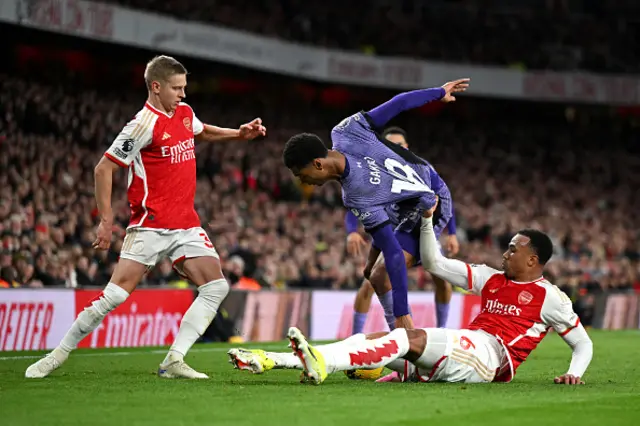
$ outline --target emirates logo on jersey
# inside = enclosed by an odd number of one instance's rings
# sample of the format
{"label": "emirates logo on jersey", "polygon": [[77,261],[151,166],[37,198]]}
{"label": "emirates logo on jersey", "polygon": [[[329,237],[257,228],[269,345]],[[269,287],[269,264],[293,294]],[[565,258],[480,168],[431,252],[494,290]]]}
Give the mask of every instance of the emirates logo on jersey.
{"label": "emirates logo on jersey", "polygon": [[172,146],[161,146],[161,152],[163,157],[171,157],[171,164],[176,164],[195,159],[194,140],[193,138],[180,142]]}
{"label": "emirates logo on jersey", "polygon": [[192,129],[191,124],[191,120],[187,117],[186,116],[183,120],[183,123],[187,130],[191,131]]}
{"label": "emirates logo on jersey", "polygon": [[521,292],[518,296],[518,303],[522,305],[526,305],[530,303],[533,299],[533,295],[527,291],[526,290]]}
{"label": "emirates logo on jersey", "polygon": [[516,305],[508,304],[504,304],[497,300],[487,300],[483,312],[487,312],[493,314],[504,315],[517,316],[521,316],[522,309],[517,307]]}

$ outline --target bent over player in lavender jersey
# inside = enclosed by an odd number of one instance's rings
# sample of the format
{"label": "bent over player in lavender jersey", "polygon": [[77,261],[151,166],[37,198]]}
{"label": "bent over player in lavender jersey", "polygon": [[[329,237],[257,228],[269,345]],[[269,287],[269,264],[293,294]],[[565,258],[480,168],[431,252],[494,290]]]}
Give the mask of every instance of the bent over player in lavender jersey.
{"label": "bent over player in lavender jersey", "polygon": [[[406,258],[398,238],[398,231],[410,233],[419,221],[422,209],[433,207],[436,199],[435,188],[445,185],[429,164],[409,151],[387,141],[377,133],[389,120],[401,112],[435,100],[447,102],[456,100],[452,94],[466,90],[469,79],[464,79],[446,83],[443,87],[402,93],[370,111],[358,113],[346,118],[332,130],[333,150],[328,150],[317,135],[305,133],[293,136],[286,144],[283,154],[284,163],[304,184],[321,185],[330,180],[336,180],[342,185],[344,206],[351,210],[373,237],[374,244],[383,254],[392,289],[393,314],[396,318],[396,326],[413,328],[407,300],[407,279]],[[442,210],[450,212],[450,205],[443,196]]]}
{"label": "bent over player in lavender jersey", "polygon": [[[395,318],[393,314],[393,306],[391,289],[384,263],[373,258],[380,250],[372,245],[370,259],[364,271],[364,279],[356,295],[354,302],[354,311],[352,327],[352,335],[363,331],[374,292],[376,293],[383,308],[385,318],[390,330],[395,329]],[[435,287],[436,311],[436,327],[446,327],[450,300],[452,295],[451,285],[438,277],[433,276]],[[345,225],[347,232],[347,251],[352,255],[359,255],[361,250],[366,244],[358,229],[358,218],[348,209],[345,218]],[[408,235],[402,231],[397,231],[396,235],[405,253],[405,259],[414,261],[407,261],[407,267],[416,266],[420,257],[417,252],[419,236],[419,230],[415,229]],[[437,223],[446,224],[447,236],[445,249],[449,255],[455,255],[459,247],[456,235],[456,223],[452,200],[451,203],[450,216],[448,211],[438,215]],[[399,127],[388,127],[382,133],[382,137],[388,141],[408,150],[407,133]],[[445,185],[440,185],[435,193],[442,199],[450,198],[449,188]],[[369,280],[371,276],[375,277],[373,284]],[[443,229],[441,225],[437,229]]]}
{"label": "bent over player in lavender jersey", "polygon": [[482,297],[482,310],[467,329],[457,330],[434,328],[406,330],[402,329],[369,335],[357,334],[343,341],[327,345],[313,347],[296,327],[289,328],[289,338],[295,355],[290,353],[274,353],[256,350],[232,349],[227,353],[236,368],[258,373],[277,368],[295,368],[304,370],[303,380],[320,385],[330,373],[361,368],[373,369],[385,366],[396,372],[378,381],[463,382],[470,383],[511,382],[518,368],[541,341],[550,329],[554,329],[572,349],[572,358],[567,372],[553,378],[556,384],[584,384],[582,378],[591,361],[593,352],[592,343],[566,295],[542,277],[544,265],[552,255],[552,244],[548,236],[539,231],[528,229],[517,232],[503,256],[503,272],[484,265],[472,265],[442,256],[437,247],[430,210],[422,221],[420,242],[422,262],[426,270],[445,279],[454,285],[469,289]]}

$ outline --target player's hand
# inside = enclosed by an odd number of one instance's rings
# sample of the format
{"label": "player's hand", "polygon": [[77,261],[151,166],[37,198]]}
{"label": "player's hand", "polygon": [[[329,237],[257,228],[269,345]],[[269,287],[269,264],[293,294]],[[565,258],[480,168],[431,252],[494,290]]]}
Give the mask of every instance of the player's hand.
{"label": "player's hand", "polygon": [[585,383],[579,376],[575,376],[570,374],[564,374],[564,375],[557,377],[555,377],[554,382],[556,384],[577,385],[584,385]]}
{"label": "player's hand", "polygon": [[251,140],[257,137],[266,135],[266,127],[263,126],[261,118],[256,118],[250,122],[242,125],[239,128],[239,135],[241,139],[247,140]]}
{"label": "player's hand", "polygon": [[395,327],[397,328],[412,329],[414,328],[414,324],[410,315],[404,315],[406,316],[396,318],[395,323]]}
{"label": "player's hand", "polygon": [[357,232],[353,232],[347,235],[347,251],[350,255],[359,257],[363,252],[366,246],[366,242],[362,236]]}
{"label": "player's hand", "polygon": [[110,247],[113,228],[113,221],[101,221],[97,229],[96,235],[96,239],[91,246],[96,249],[102,250],[106,250]]}
{"label": "player's hand", "polygon": [[469,83],[470,79],[465,77],[464,79],[460,79],[453,81],[445,83],[442,87],[445,91],[445,96],[440,101],[447,103],[456,101],[454,94],[463,92],[469,87]]}
{"label": "player's hand", "polygon": [[434,205],[434,206],[427,210],[424,210],[423,213],[423,217],[427,218],[432,217],[436,210],[438,203],[439,199],[437,195],[435,197],[436,201]]}
{"label": "player's hand", "polygon": [[455,256],[459,251],[459,243],[457,239],[457,237],[454,233],[454,235],[448,235],[446,241],[446,250],[448,255],[451,256]]}

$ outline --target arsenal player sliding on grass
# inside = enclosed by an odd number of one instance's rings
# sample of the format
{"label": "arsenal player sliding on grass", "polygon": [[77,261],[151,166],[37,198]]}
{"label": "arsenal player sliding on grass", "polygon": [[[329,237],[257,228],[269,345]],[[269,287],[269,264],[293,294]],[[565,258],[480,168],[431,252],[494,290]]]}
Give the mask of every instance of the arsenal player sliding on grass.
{"label": "arsenal player sliding on grass", "polygon": [[218,254],[201,225],[194,207],[196,187],[196,167],[194,140],[206,142],[248,140],[267,134],[259,118],[234,130],[201,123],[189,105],[184,103],[187,71],[181,63],[169,56],[158,56],[148,63],[144,75],[148,90],[148,99],[144,106],[122,130],[95,168],[95,194],[100,217],[94,248],[104,250],[109,248],[112,238],[113,215],[111,203],[113,173],[121,167],[129,170],[128,198],[131,209],[131,217],[118,262],[110,281],[101,294],[81,312],[59,345],[49,354],[29,367],[25,374],[27,378],[43,378],[61,366],[78,343],[98,327],[106,315],[126,300],[149,269],[154,266],[159,258],[167,256],[172,260],[174,268],[198,287],[198,295],[184,316],[174,342],[157,372],[160,377],[208,378],[206,374],[195,371],[182,360],[187,352],[213,320],[220,304],[228,292],[229,286],[222,273]]}
{"label": "arsenal player sliding on grass", "polygon": [[431,208],[422,220],[420,241],[422,262],[427,271],[457,286],[466,288],[482,297],[482,310],[467,329],[457,330],[432,328],[422,329],[397,329],[389,333],[378,333],[370,335],[357,334],[341,342],[313,347],[296,327],[289,329],[291,345],[299,361],[295,361],[294,354],[274,354],[262,351],[230,350],[229,356],[236,367],[257,373],[273,368],[299,368],[304,370],[306,380],[320,385],[329,374],[338,371],[387,366],[395,372],[379,381],[432,381],[482,383],[495,381],[511,382],[518,368],[552,327],[572,349],[573,355],[568,371],[553,380],[559,384],[583,384],[582,377],[592,359],[592,343],[566,295],[542,277],[544,265],[552,255],[552,243],[544,233],[533,230],[522,230],[514,236],[503,256],[502,272],[484,265],[470,265],[460,261],[446,258],[439,253],[433,228]]}

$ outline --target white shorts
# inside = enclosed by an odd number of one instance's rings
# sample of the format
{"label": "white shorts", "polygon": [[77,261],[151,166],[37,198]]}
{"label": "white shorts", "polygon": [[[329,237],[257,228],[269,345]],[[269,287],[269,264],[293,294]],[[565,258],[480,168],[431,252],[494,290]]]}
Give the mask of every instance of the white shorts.
{"label": "white shorts", "polygon": [[495,337],[481,331],[444,329],[440,328],[427,328],[427,345],[424,353],[414,364],[407,363],[406,380],[428,382],[450,382],[483,383],[492,382],[501,364],[503,348]]}
{"label": "white shorts", "polygon": [[150,267],[154,266],[161,257],[168,256],[177,272],[184,275],[182,270],[176,264],[185,259],[204,256],[219,258],[218,254],[206,233],[201,227],[179,230],[140,228],[128,228],[119,257],[132,260]]}

